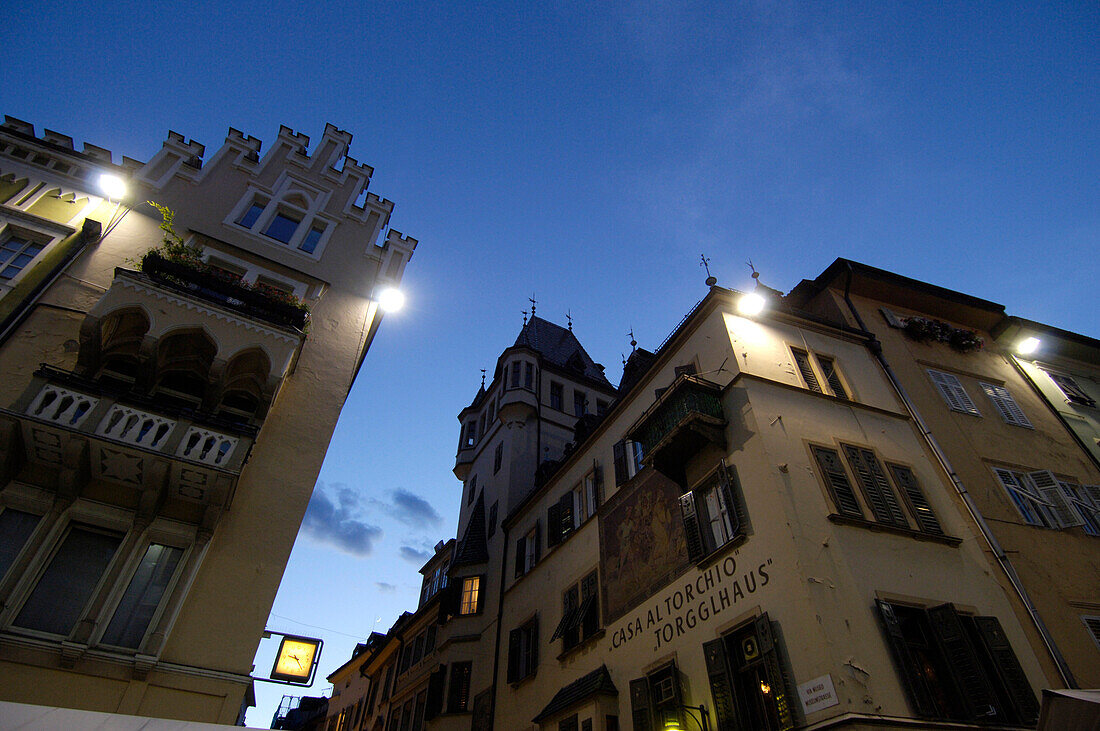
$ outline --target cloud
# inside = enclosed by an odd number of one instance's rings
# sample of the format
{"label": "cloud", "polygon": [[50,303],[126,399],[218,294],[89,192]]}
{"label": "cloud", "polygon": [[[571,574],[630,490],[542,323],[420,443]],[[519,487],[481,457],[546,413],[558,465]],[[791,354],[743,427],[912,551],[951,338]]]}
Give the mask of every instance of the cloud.
{"label": "cloud", "polygon": [[375,582],[375,586],[376,586],[378,590],[387,593],[391,593],[395,591],[397,587],[393,584],[385,582]]}
{"label": "cloud", "polygon": [[345,485],[335,484],[330,487],[319,481],[310,500],[302,525],[303,532],[316,542],[329,545],[343,552],[360,557],[370,556],[373,551],[375,542],[381,538],[383,532],[380,527],[368,524],[361,520],[362,510],[358,493]]}
{"label": "cloud", "polygon": [[441,517],[435,509],[424,499],[406,490],[399,488],[393,494],[394,517],[410,526],[419,526],[426,522],[435,525],[440,525]]}
{"label": "cloud", "polygon": [[403,546],[399,549],[399,553],[402,558],[418,566],[423,564],[434,554],[429,550],[419,550],[409,546]]}

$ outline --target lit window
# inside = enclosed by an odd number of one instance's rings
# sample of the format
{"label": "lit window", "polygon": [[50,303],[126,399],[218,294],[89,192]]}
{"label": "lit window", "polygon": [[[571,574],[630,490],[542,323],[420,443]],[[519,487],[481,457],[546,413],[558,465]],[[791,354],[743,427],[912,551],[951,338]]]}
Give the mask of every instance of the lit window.
{"label": "lit window", "polygon": [[0,244],[0,280],[10,280],[15,278],[35,257],[44,248],[44,244],[32,241],[26,238],[18,236],[12,236]]}
{"label": "lit window", "polygon": [[480,577],[468,577],[463,580],[459,611],[459,615],[469,615],[478,613],[480,610]]}
{"label": "lit window", "polygon": [[266,236],[270,237],[283,243],[289,243],[293,237],[301,220],[292,217],[284,212],[280,211],[275,214],[264,232]]}

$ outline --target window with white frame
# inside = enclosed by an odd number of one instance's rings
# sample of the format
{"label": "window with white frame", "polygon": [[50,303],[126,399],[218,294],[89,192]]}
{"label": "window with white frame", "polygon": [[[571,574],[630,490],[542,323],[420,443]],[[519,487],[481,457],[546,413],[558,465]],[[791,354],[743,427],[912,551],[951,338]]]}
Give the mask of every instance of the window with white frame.
{"label": "window with white frame", "polygon": [[1077,382],[1074,378],[1064,374],[1048,371],[1046,371],[1048,375],[1063,394],[1069,403],[1095,407],[1096,402]]}
{"label": "window with white frame", "polygon": [[519,577],[531,571],[538,562],[540,555],[540,533],[538,521],[525,535],[517,540],[515,558],[515,577]]}
{"label": "window with white frame", "polygon": [[613,450],[616,486],[623,484],[630,479],[642,469],[643,448],[641,443],[624,439],[614,445]]}
{"label": "window with white frame", "polygon": [[464,577],[461,589],[459,608],[459,615],[470,615],[479,613],[481,610],[481,591],[480,593],[481,580],[481,576]]}
{"label": "window with white frame", "polygon": [[993,472],[1010,497],[1026,524],[1056,529],[1082,525],[1082,521],[1072,506],[1068,504],[1061,482],[1053,473],[1043,470],[1026,472],[999,467],[993,467]]}
{"label": "window with white frame", "polygon": [[251,192],[239,208],[235,219],[230,219],[237,225],[268,238],[293,247],[309,255],[315,255],[329,228],[325,221],[310,213],[311,203],[305,194],[298,190],[290,190],[274,197]]}
{"label": "window with white frame", "polygon": [[44,243],[19,232],[7,232],[0,244],[0,282],[8,282],[14,279],[25,270],[34,259],[45,247]]}
{"label": "window with white frame", "polygon": [[984,382],[980,382],[981,387],[1005,422],[1012,425],[1024,427],[1033,428],[1027,417],[1004,386]]}
{"label": "window with white frame", "polygon": [[40,516],[35,514],[11,508],[4,508],[0,515],[0,579],[2,579],[21,552],[40,521]]}
{"label": "window with white frame", "polygon": [[981,416],[981,414],[961,383],[955,375],[931,369],[927,370],[932,381],[951,410],[976,416]]}
{"label": "window with white frame", "polygon": [[699,561],[721,547],[744,534],[742,520],[741,491],[735,468],[722,462],[700,484],[678,498],[685,531],[685,538],[690,560]]}
{"label": "window with white frame", "polygon": [[134,649],[139,647],[168,588],[175,575],[184,552],[182,548],[152,542],[147,548],[114,612],[101,641],[104,644]]}
{"label": "window with white frame", "polygon": [[570,490],[563,494],[559,500],[547,508],[547,546],[555,546],[574,532],[589,518],[594,515],[600,504],[600,491],[602,479],[602,467],[594,465],[593,470],[589,472]]}

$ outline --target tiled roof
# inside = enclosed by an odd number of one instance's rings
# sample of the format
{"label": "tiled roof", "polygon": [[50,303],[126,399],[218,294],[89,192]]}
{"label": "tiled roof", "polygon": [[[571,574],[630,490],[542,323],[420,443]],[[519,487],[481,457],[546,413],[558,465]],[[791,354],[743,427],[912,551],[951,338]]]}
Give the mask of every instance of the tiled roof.
{"label": "tiled roof", "polygon": [[484,493],[479,494],[472,511],[471,516],[462,540],[458,546],[451,567],[473,564],[486,563],[489,559],[486,542],[486,526],[484,504]]}
{"label": "tiled roof", "polygon": [[592,360],[571,331],[538,317],[532,316],[521,331],[512,347],[525,346],[537,351],[548,361],[561,368],[578,370],[587,378],[609,385],[602,369]]}
{"label": "tiled roof", "polygon": [[559,712],[567,709],[596,694],[619,695],[605,664],[566,686],[561,689],[532,721],[537,724]]}

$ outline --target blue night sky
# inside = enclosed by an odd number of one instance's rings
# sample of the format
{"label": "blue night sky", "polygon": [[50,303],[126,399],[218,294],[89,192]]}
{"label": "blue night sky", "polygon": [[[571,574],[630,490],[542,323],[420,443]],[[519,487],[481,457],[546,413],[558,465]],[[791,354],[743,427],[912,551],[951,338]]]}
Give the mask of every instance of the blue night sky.
{"label": "blue night sky", "polygon": [[[450,473],[458,438],[457,413],[476,393],[480,374],[515,337],[532,294],[541,316],[563,324],[568,310],[581,341],[617,383],[632,327],[641,346],[654,349],[706,291],[698,257],[705,252],[721,285],[748,289],[750,258],[768,285],[786,291],[842,256],[1004,304],[1011,313],[1097,337],[1097,242],[1100,224],[1100,8],[1096,3],[678,3],[326,3],[84,2],[7,5],[0,35],[0,111],[137,159],[148,160],[172,129],[217,150],[230,125],[271,144],[281,123],[318,140],[327,121],[354,134],[352,155],[377,169],[370,190],[397,203],[391,225],[421,241],[406,274],[407,308],[386,318],[344,411],[268,627],[325,637],[321,678],[347,660],[354,643],[416,605],[420,564],[437,540],[454,534],[461,486]],[[258,683],[259,706],[248,715],[250,724],[266,726],[285,687]],[[257,674],[269,670],[275,643],[266,642],[257,658]]]}

